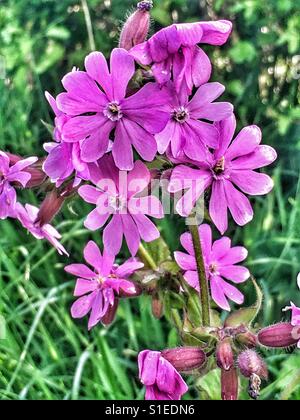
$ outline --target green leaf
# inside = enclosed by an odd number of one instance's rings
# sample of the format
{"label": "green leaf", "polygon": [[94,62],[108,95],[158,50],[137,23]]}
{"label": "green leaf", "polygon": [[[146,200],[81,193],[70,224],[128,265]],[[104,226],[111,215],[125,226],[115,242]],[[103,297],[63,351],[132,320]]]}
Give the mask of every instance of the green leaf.
{"label": "green leaf", "polygon": [[253,277],[252,280],[256,292],[257,300],[254,305],[247,308],[243,308],[233,313],[228,316],[225,322],[225,327],[236,327],[241,325],[245,325],[250,326],[258,315],[261,309],[263,301],[263,293],[256,282]]}

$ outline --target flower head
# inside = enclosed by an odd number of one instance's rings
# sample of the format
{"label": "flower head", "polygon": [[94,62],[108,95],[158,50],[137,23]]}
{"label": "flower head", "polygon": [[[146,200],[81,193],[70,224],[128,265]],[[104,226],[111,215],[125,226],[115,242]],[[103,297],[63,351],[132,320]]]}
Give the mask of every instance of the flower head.
{"label": "flower head", "polygon": [[[296,306],[293,302],[291,302],[291,306],[284,309],[284,311],[290,310],[292,311],[292,315],[291,324],[294,328],[292,332],[292,338],[298,341],[298,347],[300,350],[300,308]],[[300,272],[297,279],[297,282],[300,289]]]}
{"label": "flower head", "polygon": [[273,181],[268,175],[254,171],[271,164],[277,157],[275,150],[271,146],[261,145],[261,130],[256,126],[250,126],[243,129],[231,143],[235,131],[236,123],[234,115],[226,119],[216,124],[219,134],[219,144],[214,153],[208,153],[206,161],[201,162],[181,157],[183,164],[179,164],[172,172],[169,189],[172,194],[186,188],[187,180],[195,183],[196,187],[188,191],[177,204],[177,210],[184,218],[189,215],[197,201],[206,189],[211,187],[211,195],[209,209],[211,219],[222,234],[228,229],[228,219],[227,214],[229,210],[234,220],[238,225],[243,226],[253,219],[253,210],[249,200],[245,195],[263,195],[269,193],[273,187]]}
{"label": "flower head", "polygon": [[11,165],[9,156],[5,153],[0,151],[0,219],[5,219],[8,217],[16,217],[16,212],[17,196],[16,192],[15,187],[21,187],[25,188],[31,178],[31,174],[25,170],[28,168],[39,159],[35,157],[32,157],[25,159],[17,161],[15,164]]}
{"label": "flower head", "polygon": [[59,233],[54,227],[49,224],[42,225],[38,222],[38,218],[39,210],[37,207],[27,204],[23,207],[20,203],[17,203],[16,208],[16,216],[19,220],[25,229],[27,229],[35,238],[40,240],[45,239],[53,245],[57,250],[60,255],[64,254],[68,256],[67,252],[63,246],[59,241],[61,239],[61,235]]}
{"label": "flower head", "polygon": [[128,279],[134,272],[144,266],[142,263],[135,259],[131,259],[120,266],[114,265],[115,257],[110,255],[105,250],[102,256],[100,248],[91,240],[86,246],[84,250],[84,257],[86,261],[93,269],[83,264],[73,264],[65,267],[65,271],[77,277],[78,277],[75,289],[74,296],[80,298],[72,305],[71,312],[73,318],[77,319],[85,317],[89,312],[90,314],[88,326],[89,330],[102,321],[106,326],[109,317],[112,323],[111,313],[115,314],[118,303],[118,297],[127,296],[137,296],[140,292],[136,284]]}
{"label": "flower head", "polygon": [[152,65],[152,71],[158,83],[164,84],[173,78],[178,94],[183,88],[190,94],[194,86],[198,87],[210,79],[212,67],[209,58],[202,49],[196,45],[202,43],[214,45],[221,45],[226,42],[232,30],[232,22],[219,20],[214,22],[203,22],[180,24],[174,24],[158,32],[147,41],[132,48],[130,52],[137,61],[144,65]]}
{"label": "flower head", "polygon": [[146,350],[139,354],[139,373],[141,382],[146,386],[146,393],[145,400],[180,400],[183,395],[188,391],[188,387],[178,372],[171,363],[164,358],[161,352]]}
{"label": "flower head", "polygon": [[[230,307],[228,299],[233,301],[238,304],[242,304],[244,300],[243,294],[238,289],[227,282],[229,280],[237,284],[245,282],[250,276],[249,270],[242,266],[236,264],[246,259],[248,252],[243,246],[231,247],[231,241],[228,237],[224,237],[212,243],[212,232],[209,225],[204,224],[199,227],[199,233],[202,247],[207,279],[210,284],[212,298],[219,307],[230,312]],[[184,277],[188,284],[199,291],[199,283],[194,250],[191,234],[186,233],[181,236],[181,244],[189,254],[179,252],[175,252],[175,258],[178,264],[185,272]]]}
{"label": "flower head", "polygon": [[164,128],[168,120],[168,115],[163,109],[168,100],[168,89],[162,89],[155,83],[148,83],[135,94],[127,97],[127,86],[135,71],[134,60],[125,49],[113,49],[110,62],[110,72],[105,58],[102,53],[98,52],[91,53],[85,60],[86,72],[82,71],[72,72],[65,76],[62,82],[67,92],[59,95],[57,99],[58,108],[70,118],[62,127],[62,138],[65,142],[72,143],[80,142],[81,159],[86,162],[95,162],[105,154],[108,149],[110,136],[113,130],[115,130],[112,152],[116,164],[120,170],[131,170],[133,166],[133,147],[144,160],[149,161],[153,160],[157,151],[157,146],[154,136]]}
{"label": "flower head", "polygon": [[159,231],[153,223],[147,216],[158,218],[163,218],[164,214],[162,206],[159,200],[154,196],[146,196],[141,194],[148,186],[151,180],[151,175],[145,164],[140,161],[135,162],[133,170],[128,173],[119,171],[116,167],[111,156],[105,156],[99,163],[99,168],[95,169],[91,174],[91,180],[95,186],[86,185],[79,188],[79,195],[87,202],[98,206],[88,216],[85,222],[85,226],[89,229],[94,231],[103,227],[112,216],[110,221],[104,230],[103,239],[104,245],[107,251],[113,255],[117,255],[121,248],[124,235],[132,256],[135,256],[141,241],[151,242],[160,236]]}
{"label": "flower head", "polygon": [[187,94],[183,93],[174,95],[168,107],[170,119],[165,129],[160,133],[156,137],[159,153],[164,153],[170,145],[170,152],[175,159],[183,153],[190,159],[201,161],[206,160],[207,156],[208,147],[216,148],[218,143],[218,131],[215,126],[201,120],[206,120],[214,122],[222,120],[230,116],[233,112],[233,106],[226,102],[213,103],[225,90],[224,86],[219,83],[208,83],[201,86],[190,101]]}

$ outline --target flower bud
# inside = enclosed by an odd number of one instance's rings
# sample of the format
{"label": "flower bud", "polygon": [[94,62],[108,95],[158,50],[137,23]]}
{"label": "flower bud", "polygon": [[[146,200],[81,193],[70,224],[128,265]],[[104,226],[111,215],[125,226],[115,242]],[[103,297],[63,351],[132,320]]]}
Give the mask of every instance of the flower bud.
{"label": "flower bud", "polygon": [[268,372],[267,367],[265,363],[259,355],[253,350],[246,350],[239,355],[238,360],[238,365],[242,375],[250,379],[252,375],[256,375],[264,379],[268,379]]}
{"label": "flower bud", "polygon": [[234,355],[231,344],[232,344],[230,339],[225,339],[221,341],[218,344],[216,352],[217,364],[220,368],[226,371],[230,370],[233,367],[234,363]]}
{"label": "flower bud", "polygon": [[116,314],[119,305],[119,301],[116,297],[114,303],[112,306],[110,306],[108,310],[104,316],[101,320],[102,324],[106,326],[108,326],[112,324],[115,318]]}
{"label": "flower bud", "polygon": [[143,290],[141,286],[138,283],[131,281],[129,285],[129,287],[125,288],[126,287],[121,287],[119,293],[119,297],[124,298],[132,298],[137,297],[141,295]]}
{"label": "flower bud", "polygon": [[65,198],[58,194],[57,190],[52,190],[54,191],[49,192],[41,205],[37,218],[36,223],[37,223],[41,226],[45,226],[43,225],[50,223],[51,221],[56,215],[60,210],[65,200]]}
{"label": "flower bud", "polygon": [[168,349],[163,351],[162,356],[173,365],[176,370],[180,372],[191,372],[200,368],[205,364],[206,360],[206,356],[204,352],[198,347],[180,347],[182,348]]}
{"label": "flower bud", "polygon": [[261,345],[272,348],[285,348],[297,344],[298,340],[293,333],[295,328],[289,323],[279,323],[263,329],[258,333],[258,340]]}
{"label": "flower bud", "polygon": [[222,400],[238,400],[239,380],[237,370],[234,368],[227,371],[222,369],[221,374],[221,394]]}
{"label": "flower bud", "polygon": [[164,305],[162,301],[160,299],[159,295],[155,293],[152,297],[152,312],[153,316],[157,319],[161,319],[163,315],[164,311]]}
{"label": "flower bud", "polygon": [[130,15],[125,24],[121,33],[120,38],[119,46],[129,51],[134,46],[144,42],[146,39],[149,31],[150,25],[150,11],[153,6],[153,2],[149,0],[150,1],[141,1],[137,6],[137,10],[131,15]]}
{"label": "flower bud", "polygon": [[249,331],[245,332],[247,333],[238,334],[236,337],[236,340],[239,344],[244,346],[248,348],[253,348],[257,347],[258,342],[257,337],[255,334]]}

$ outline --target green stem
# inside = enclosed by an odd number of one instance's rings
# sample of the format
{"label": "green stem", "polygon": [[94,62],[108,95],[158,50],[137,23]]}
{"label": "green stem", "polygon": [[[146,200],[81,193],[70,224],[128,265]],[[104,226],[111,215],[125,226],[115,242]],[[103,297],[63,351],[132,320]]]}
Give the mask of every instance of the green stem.
{"label": "green stem", "polygon": [[189,227],[192,237],[195,254],[196,261],[199,280],[200,292],[200,297],[202,309],[202,322],[203,326],[210,326],[210,305],[209,292],[203,255],[200,237],[196,217],[192,217],[194,221]]}
{"label": "green stem", "polygon": [[91,17],[89,9],[87,2],[87,0],[81,0],[82,6],[86,24],[89,40],[90,47],[91,51],[95,51],[96,49],[95,39],[94,36],[92,24]]}
{"label": "green stem", "polygon": [[138,254],[140,258],[148,267],[154,271],[156,271],[158,268],[153,258],[142,244],[140,244]]}

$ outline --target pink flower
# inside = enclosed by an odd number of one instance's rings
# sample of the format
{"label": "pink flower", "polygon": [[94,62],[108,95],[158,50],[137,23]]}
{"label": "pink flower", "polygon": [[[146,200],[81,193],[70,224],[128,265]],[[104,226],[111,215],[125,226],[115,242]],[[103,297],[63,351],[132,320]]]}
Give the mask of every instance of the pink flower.
{"label": "pink flower", "polygon": [[63,127],[66,122],[70,120],[68,116],[58,109],[56,101],[47,91],[46,93],[46,97],[55,114],[55,127],[53,135],[56,142],[54,143],[47,143],[43,146],[49,154],[43,165],[43,170],[56,185],[58,187],[75,172],[76,174],[75,185],[79,184],[81,179],[87,180],[89,177],[89,165],[81,159],[80,142],[68,143],[63,141],[62,134]]}
{"label": "pink flower", "polygon": [[[300,308],[296,306],[293,302],[291,302],[291,306],[284,309],[284,311],[291,310],[292,312],[292,316],[291,325],[294,327],[296,327],[294,332],[292,333],[296,336],[292,338],[294,338],[299,339],[298,343],[298,347],[300,350]],[[297,282],[300,289],[300,272],[297,279]]]}
{"label": "pink flower", "polygon": [[200,43],[204,43],[214,45],[223,45],[227,40],[232,30],[232,24],[228,21],[221,20],[213,22],[203,22],[180,24],[175,24],[163,29],[150,38],[147,42],[138,45],[132,48],[130,52],[137,61],[144,65],[152,65],[152,70],[156,79],[159,84],[164,84],[173,78],[177,93],[183,88],[190,94],[194,86],[198,87],[206,82],[210,79],[212,67],[209,58],[202,49],[196,45]]}
{"label": "pink flower", "polygon": [[174,367],[162,356],[161,352],[146,350],[140,353],[138,358],[139,368],[139,374],[141,382],[145,385],[146,391],[145,400],[180,400],[183,395],[188,391],[188,386]]}
{"label": "pink flower", "polygon": [[115,306],[118,305],[118,297],[124,295],[128,297],[140,294],[136,285],[132,281],[126,280],[137,270],[143,268],[144,265],[135,259],[131,259],[120,266],[113,265],[115,258],[104,251],[103,256],[95,242],[91,241],[86,245],[84,252],[84,257],[87,263],[93,267],[93,270],[83,264],[73,264],[65,267],[65,271],[79,278],[77,280],[74,295],[79,298],[73,305],[71,309],[72,318],[79,319],[84,317],[90,312],[88,327],[89,331],[101,321],[105,320],[106,317],[112,309],[115,315],[116,310]]}
{"label": "pink flower", "polygon": [[[209,225],[204,224],[199,227],[199,233],[201,241],[207,279],[209,281],[212,298],[219,307],[230,312],[229,299],[238,304],[242,304],[244,300],[243,294],[234,287],[225,280],[229,280],[237,284],[245,282],[250,276],[249,270],[242,266],[236,264],[246,259],[248,252],[243,246],[231,247],[231,240],[227,237],[223,237],[219,240],[212,242],[212,232]],[[178,252],[175,253],[175,258],[178,264],[185,272],[184,277],[189,285],[199,291],[199,282],[193,244],[191,234],[186,233],[181,236],[181,244],[189,254]]]}
{"label": "pink flower", "polygon": [[9,156],[5,153],[0,151],[0,219],[5,219],[8,217],[16,217],[16,213],[15,211],[17,200],[17,196],[15,188],[17,186],[25,188],[27,184],[31,178],[31,174],[25,170],[27,168],[36,162],[37,162],[38,158],[32,157],[19,161],[11,166]]}
{"label": "pink flower", "polygon": [[145,164],[140,161],[135,162],[133,170],[128,173],[119,171],[114,164],[111,156],[104,156],[99,163],[99,168],[91,172],[91,182],[98,187],[86,185],[79,188],[79,194],[86,202],[97,205],[96,209],[89,214],[85,222],[85,227],[94,231],[104,227],[112,214],[112,219],[104,230],[103,240],[106,251],[113,255],[117,255],[121,248],[123,237],[124,236],[132,256],[136,256],[141,240],[152,242],[160,236],[159,232],[154,224],[147,216],[158,218],[163,218],[164,214],[162,206],[159,200],[153,196],[141,196],[151,181],[151,175]]}
{"label": "pink flower", "polygon": [[273,180],[267,175],[254,170],[271,164],[277,157],[275,150],[269,146],[261,145],[261,130],[256,126],[250,126],[243,129],[231,144],[236,126],[234,114],[226,120],[215,124],[220,134],[218,147],[213,154],[209,153],[205,162],[193,161],[183,156],[182,160],[183,164],[177,166],[172,173],[168,192],[174,193],[187,188],[187,180],[194,185],[177,203],[177,211],[183,218],[190,214],[196,202],[207,188],[211,187],[211,195],[209,207],[210,216],[219,231],[223,234],[228,229],[228,219],[227,215],[228,209],[237,224],[243,226],[253,219],[253,211],[249,199],[243,194],[256,195],[263,195],[269,193],[273,187]]}
{"label": "pink flower", "polygon": [[42,225],[37,222],[39,210],[37,207],[27,204],[23,207],[20,203],[17,203],[16,209],[17,217],[25,229],[27,229],[35,238],[40,240],[45,239],[51,243],[57,250],[60,255],[69,255],[63,246],[58,240],[61,239],[61,235],[59,233],[54,227],[49,224]]}
{"label": "pink flower", "polygon": [[163,90],[155,83],[149,83],[131,96],[126,97],[128,84],[135,72],[134,59],[124,49],[114,49],[111,56],[110,65],[110,73],[104,55],[99,52],[92,53],[86,58],[85,63],[86,72],[81,71],[71,72],[63,78],[63,85],[67,92],[58,96],[57,101],[59,109],[72,118],[64,124],[62,131],[63,140],[71,143],[83,140],[81,147],[81,159],[86,162],[95,162],[105,154],[109,145],[110,134],[115,130],[115,135],[112,152],[116,164],[120,170],[131,170],[133,166],[133,146],[144,160],[152,162],[157,152],[157,146],[154,135],[164,128],[168,120],[168,115],[163,109],[168,100],[168,90]]}
{"label": "pink flower", "polygon": [[174,95],[168,107],[170,119],[165,129],[160,133],[156,137],[159,153],[163,154],[170,145],[170,152],[175,158],[184,153],[188,158],[201,161],[206,159],[207,151],[208,147],[216,148],[218,143],[218,131],[215,126],[199,120],[220,121],[230,116],[233,112],[233,106],[226,102],[212,103],[224,92],[225,87],[219,83],[208,83],[201,86],[190,101],[187,94],[181,92],[181,95]]}

